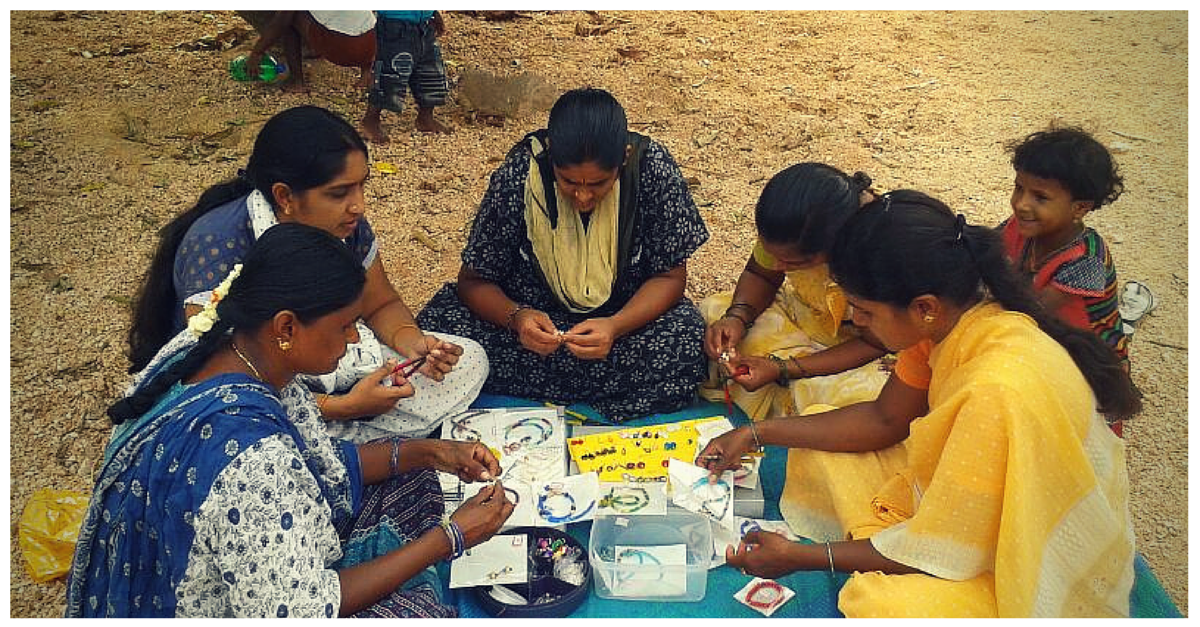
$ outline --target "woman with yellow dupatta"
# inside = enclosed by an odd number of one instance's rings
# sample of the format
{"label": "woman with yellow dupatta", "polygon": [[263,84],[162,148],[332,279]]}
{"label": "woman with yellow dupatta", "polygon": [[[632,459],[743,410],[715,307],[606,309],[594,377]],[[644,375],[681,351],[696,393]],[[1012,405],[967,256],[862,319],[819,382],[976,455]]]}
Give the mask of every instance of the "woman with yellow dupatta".
{"label": "woman with yellow dupatta", "polygon": [[446,284],[416,318],[423,327],[473,338],[486,349],[491,366],[483,391],[563,403],[584,402],[614,420],[675,411],[693,402],[707,367],[702,348],[704,321],[694,303],[684,295],[687,260],[709,236],[677,164],[663,145],[628,129],[625,111],[609,92],[585,87],[567,92],[552,107],[546,129],[529,134],[513,148],[491,178],[464,249],[457,283]]}
{"label": "woman with yellow dupatta", "polygon": [[[870,177],[860,171],[850,176],[824,163],[797,163],[771,177],[754,208],[758,239],[733,292],[710,295],[699,304],[708,325],[704,350],[722,375],[731,377],[730,398],[754,420],[794,413],[815,402],[839,405],[874,399],[888,378],[877,361],[887,350],[849,323],[845,296],[829,276],[828,253],[841,226],[864,203],[874,199]],[[743,373],[728,369],[728,357],[737,355],[756,366]],[[700,390],[703,397],[719,402],[725,390],[709,385]]]}
{"label": "woman with yellow dupatta", "polygon": [[790,447],[788,473],[780,508],[793,531],[819,543],[798,545],[777,534],[757,531],[726,551],[728,563],[749,573],[770,578],[801,569],[853,572],[839,596],[839,609],[848,616],[1128,616],[1135,550],[1129,511],[1123,442],[1106,427],[1102,412],[1130,417],[1141,405],[1113,352],[1094,335],[1069,327],[1045,310],[1005,260],[1002,244],[991,228],[970,226],[941,202],[915,191],[897,191],[867,205],[844,225],[833,250],[830,267],[853,309],[853,320],[899,354],[895,370],[877,399],[803,417],[780,417],[742,427],[713,441],[700,456],[713,472],[734,466],[744,452],[764,443]]}

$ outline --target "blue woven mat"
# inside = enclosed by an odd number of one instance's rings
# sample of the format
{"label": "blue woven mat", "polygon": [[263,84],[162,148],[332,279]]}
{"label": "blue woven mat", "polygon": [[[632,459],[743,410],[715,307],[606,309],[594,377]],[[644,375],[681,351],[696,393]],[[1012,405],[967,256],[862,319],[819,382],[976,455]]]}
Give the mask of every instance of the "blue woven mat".
{"label": "blue woven mat", "polygon": [[[762,617],[758,612],[736,601],[732,596],[752,579],[727,565],[709,571],[704,600],[700,602],[681,603],[626,601],[599,598],[593,593],[571,616],[575,618],[597,617],[614,618],[744,618]],[[822,618],[843,617],[837,608],[837,593],[850,575],[839,573],[835,578],[822,571],[797,572],[777,580],[795,592],[795,596],[775,612],[772,617],[799,617]],[[1138,555],[1135,562],[1135,582],[1131,597],[1133,618],[1182,617],[1142,557]],[[786,448],[766,446],[766,453],[760,469],[764,495],[764,519],[781,520],[778,505],[786,472]],[[681,411],[625,422],[622,426],[647,426],[725,414],[725,406],[702,401]],[[448,602],[456,604],[461,617],[487,617],[468,590],[446,590]],[[524,399],[483,394],[472,406],[479,408],[541,406],[535,402]],[[568,524],[567,531],[586,546],[590,534],[591,522]],[[569,410],[588,417],[588,423],[609,424],[588,405],[572,405]],[[736,425],[744,424],[749,419],[739,408],[730,419]],[[443,582],[448,581],[448,571],[443,563],[439,567]]]}

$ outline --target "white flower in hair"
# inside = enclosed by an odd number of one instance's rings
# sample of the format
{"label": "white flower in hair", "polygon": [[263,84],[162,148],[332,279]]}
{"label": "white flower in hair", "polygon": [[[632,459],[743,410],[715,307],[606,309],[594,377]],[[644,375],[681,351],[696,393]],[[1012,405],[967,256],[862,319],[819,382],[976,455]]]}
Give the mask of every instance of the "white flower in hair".
{"label": "white flower in hair", "polygon": [[239,275],[243,264],[235,264],[231,272],[217,287],[212,290],[210,301],[204,307],[202,311],[189,318],[187,328],[192,334],[198,338],[211,329],[219,318],[216,311],[218,303],[227,295],[232,283]]}
{"label": "white flower in hair", "polygon": [[188,324],[188,328],[194,336],[199,337],[211,329],[214,324],[215,312],[210,316],[207,309],[189,318]]}

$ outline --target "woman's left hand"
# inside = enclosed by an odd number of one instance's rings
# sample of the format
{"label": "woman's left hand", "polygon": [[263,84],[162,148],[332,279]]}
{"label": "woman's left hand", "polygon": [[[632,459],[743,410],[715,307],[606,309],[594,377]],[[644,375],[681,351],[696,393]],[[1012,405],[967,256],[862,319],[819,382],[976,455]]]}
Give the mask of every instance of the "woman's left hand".
{"label": "woman's left hand", "polygon": [[434,440],[438,445],[434,452],[432,465],[435,469],[455,475],[464,482],[490,481],[499,476],[501,470],[499,462],[486,446],[478,442],[464,442],[449,440]]}
{"label": "woman's left hand", "polygon": [[609,353],[616,338],[616,328],[611,318],[594,318],[578,323],[563,335],[564,344],[570,352],[580,359],[591,360],[598,360],[606,358]]}
{"label": "woman's left hand", "polygon": [[462,347],[430,335],[424,335],[426,361],[418,371],[434,381],[442,381],[448,373],[452,371],[463,351]]}
{"label": "woman's left hand", "polygon": [[737,547],[727,546],[725,554],[726,561],[730,566],[740,569],[747,574],[768,579],[774,579],[797,570],[791,558],[791,554],[794,544],[782,535],[774,532],[758,530],[747,533]]}
{"label": "woman's left hand", "polygon": [[778,366],[766,357],[756,356],[746,356],[736,355],[723,365],[730,374],[731,379],[748,391],[754,391],[768,384],[775,382],[779,375]]}

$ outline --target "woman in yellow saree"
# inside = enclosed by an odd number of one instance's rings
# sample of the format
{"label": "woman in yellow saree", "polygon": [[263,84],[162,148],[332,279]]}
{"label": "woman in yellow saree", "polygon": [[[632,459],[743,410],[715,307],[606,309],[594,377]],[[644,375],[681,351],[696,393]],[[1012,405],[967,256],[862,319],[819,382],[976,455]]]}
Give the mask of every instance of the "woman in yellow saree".
{"label": "woman in yellow saree", "polygon": [[[874,199],[870,177],[860,171],[851,176],[825,164],[806,162],[788,167],[771,178],[754,207],[758,239],[733,292],[713,294],[698,305],[706,322],[705,351],[722,375],[731,373],[730,398],[754,420],[794,413],[813,403],[846,404],[875,398],[888,376],[875,361],[887,352],[848,324],[846,301],[841,289],[830,279],[826,256],[840,226],[864,203]],[[727,357],[735,354],[756,365],[752,375],[729,370]],[[710,384],[701,389],[702,397],[719,402],[726,391]]]}
{"label": "woman in yellow saree", "polygon": [[780,507],[792,530],[819,543],[795,545],[776,533],[755,532],[727,551],[727,562],[757,576],[774,577],[797,570],[837,570],[854,573],[839,595],[839,609],[848,616],[1128,616],[1134,555],[1123,442],[1107,429],[1100,411],[1129,417],[1141,407],[1131,383],[1110,350],[1094,336],[1069,328],[1043,309],[1005,261],[1001,243],[990,229],[968,225],[939,201],[917,192],[897,191],[867,205],[844,226],[832,251],[831,270],[847,294],[855,324],[869,329],[888,349],[899,351],[897,366],[877,399],[802,417],[783,417],[752,424],[715,439],[700,455],[711,471],[732,467],[748,449],[764,444],[789,446],[788,476]]}

